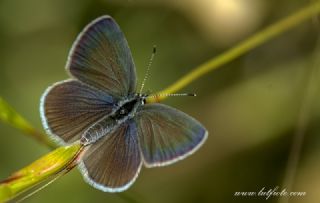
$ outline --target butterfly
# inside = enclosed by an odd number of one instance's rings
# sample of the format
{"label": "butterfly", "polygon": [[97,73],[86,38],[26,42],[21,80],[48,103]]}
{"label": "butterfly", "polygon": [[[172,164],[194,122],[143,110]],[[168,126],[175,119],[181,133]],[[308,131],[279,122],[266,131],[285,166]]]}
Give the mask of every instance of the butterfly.
{"label": "butterfly", "polygon": [[124,35],[115,21],[109,16],[102,16],[88,24],[76,39],[69,53],[66,69],[71,78],[54,84],[46,90],[41,98],[40,112],[43,125],[50,137],[60,145],[65,145],[79,141],[87,149],[79,164],[79,168],[86,182],[96,188],[106,192],[120,192],[126,190],[136,179],[142,166],[153,167],[169,165],[190,155],[203,144],[207,137],[208,132],[201,123],[181,111],[160,103],[146,103],[146,99],[151,95],[136,93],[136,71],[129,47]]}

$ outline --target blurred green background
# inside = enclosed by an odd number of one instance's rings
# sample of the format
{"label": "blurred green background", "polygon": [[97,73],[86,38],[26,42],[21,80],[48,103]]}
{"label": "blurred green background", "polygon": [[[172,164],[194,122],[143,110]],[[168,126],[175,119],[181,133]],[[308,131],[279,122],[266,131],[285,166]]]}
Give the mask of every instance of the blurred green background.
{"label": "blurred green background", "polygon": [[[176,164],[161,168],[143,169],[135,184],[127,191],[121,194],[104,193],[93,188],[84,182],[79,172],[74,170],[24,202],[78,202],[113,202],[118,203],[135,202],[145,203],[232,202],[265,202],[265,197],[234,197],[235,191],[253,191],[257,192],[263,188],[271,189],[277,186],[284,190],[283,182],[286,175],[286,167],[294,136],[303,135],[302,149],[292,190],[308,192],[306,196],[292,198],[290,202],[319,202],[320,172],[320,105],[319,78],[320,59],[319,34],[319,20],[314,18],[265,44],[187,86],[181,92],[195,92],[198,96],[194,98],[178,97],[169,98],[163,102],[182,110],[202,122],[209,129],[209,138],[202,148],[192,156]],[[39,114],[39,99],[45,89],[53,83],[68,78],[64,68],[69,50],[76,36],[86,24],[98,16],[107,14],[112,16],[118,23],[127,37],[135,62],[140,83],[145,72],[153,45],[157,45],[157,53],[145,88],[153,93],[163,89],[200,64],[226,50],[247,37],[308,4],[309,0],[176,0],[30,0],[0,0],[0,95],[37,128],[42,129]],[[4,179],[12,173],[50,151],[47,147],[41,145],[10,126],[0,123],[0,179]],[[267,202],[279,202],[277,197],[272,197]]]}

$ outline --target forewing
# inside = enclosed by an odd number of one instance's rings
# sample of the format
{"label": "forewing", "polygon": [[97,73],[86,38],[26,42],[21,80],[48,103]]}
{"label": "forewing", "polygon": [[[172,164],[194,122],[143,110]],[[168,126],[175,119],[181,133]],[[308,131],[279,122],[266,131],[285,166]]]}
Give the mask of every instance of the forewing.
{"label": "forewing", "polygon": [[61,144],[70,143],[80,138],[83,132],[100,119],[111,112],[115,102],[112,97],[104,92],[95,89],[76,80],[67,80],[55,84],[47,89],[41,98],[40,111],[43,124],[49,135],[51,135],[54,140]]}
{"label": "forewing", "polygon": [[138,112],[135,119],[138,127],[138,136],[145,164],[148,167],[161,166],[170,164],[186,157],[200,147],[207,137],[207,131],[197,120],[178,110],[162,104],[147,104]]}
{"label": "forewing", "polygon": [[136,80],[136,73],[131,53],[124,35],[114,20],[109,16],[103,16],[98,18],[85,27],[83,31],[79,35],[77,39],[74,43],[69,55],[67,66],[66,66],[71,75],[85,83],[105,91],[114,96],[119,98],[123,96],[126,96],[135,90]]}
{"label": "forewing", "polygon": [[103,191],[110,192],[119,192],[127,189],[135,180],[140,170],[142,162],[137,137],[136,124],[131,121],[127,121],[119,126],[116,130],[106,135],[92,145],[91,144],[85,153],[82,161],[79,166],[85,180],[94,187]]}

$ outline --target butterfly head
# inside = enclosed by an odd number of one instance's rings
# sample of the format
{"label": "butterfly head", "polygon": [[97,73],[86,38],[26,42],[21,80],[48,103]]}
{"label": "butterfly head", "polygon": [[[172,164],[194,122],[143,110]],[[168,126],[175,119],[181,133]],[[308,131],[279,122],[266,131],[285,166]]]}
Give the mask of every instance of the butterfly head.
{"label": "butterfly head", "polygon": [[139,104],[142,105],[146,104],[146,100],[148,96],[149,98],[149,94],[143,93],[137,93],[135,96],[136,99]]}

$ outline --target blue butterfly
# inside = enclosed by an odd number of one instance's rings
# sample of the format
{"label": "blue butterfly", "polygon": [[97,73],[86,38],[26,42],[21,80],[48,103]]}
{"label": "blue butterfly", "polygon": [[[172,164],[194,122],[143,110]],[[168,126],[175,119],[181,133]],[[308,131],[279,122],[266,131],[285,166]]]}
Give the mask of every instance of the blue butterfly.
{"label": "blue butterfly", "polygon": [[191,154],[203,144],[207,137],[207,130],[197,120],[178,110],[163,104],[156,103],[146,104],[147,94],[135,93],[136,85],[136,71],[128,44],[118,25],[110,16],[102,16],[87,25],[74,42],[67,61],[66,68],[72,79],[65,80],[54,84],[47,89],[41,98],[40,111],[43,125],[47,132],[58,144],[65,145],[78,141],[87,148],[79,165],[80,170],[86,182],[98,189],[109,192],[119,192],[127,189],[136,179],[143,163],[146,167],[164,166],[182,159]]}

